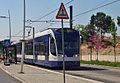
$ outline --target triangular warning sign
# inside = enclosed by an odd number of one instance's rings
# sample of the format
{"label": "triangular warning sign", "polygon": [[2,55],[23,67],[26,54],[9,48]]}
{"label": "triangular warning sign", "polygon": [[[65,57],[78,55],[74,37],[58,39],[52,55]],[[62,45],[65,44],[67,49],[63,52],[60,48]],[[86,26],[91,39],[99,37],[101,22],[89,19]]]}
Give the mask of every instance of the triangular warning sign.
{"label": "triangular warning sign", "polygon": [[56,19],[69,19],[69,17],[67,13],[63,3],[61,3],[61,5],[56,17]]}

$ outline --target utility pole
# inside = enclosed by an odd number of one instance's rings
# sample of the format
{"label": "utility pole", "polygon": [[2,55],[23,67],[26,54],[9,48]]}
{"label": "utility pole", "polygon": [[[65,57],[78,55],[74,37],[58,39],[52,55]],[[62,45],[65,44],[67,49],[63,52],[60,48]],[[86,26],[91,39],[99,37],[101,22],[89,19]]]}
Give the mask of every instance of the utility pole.
{"label": "utility pole", "polygon": [[70,6],[70,27],[72,30],[73,20],[73,6]]}
{"label": "utility pole", "polygon": [[[24,52],[25,46],[25,42],[22,42],[22,53],[21,64],[21,68],[20,73],[23,73],[23,69],[24,57],[25,56]],[[25,40],[25,19],[26,21],[25,17],[26,15],[25,8],[25,0],[24,1],[24,10],[23,23],[23,40]]]}
{"label": "utility pole", "polygon": [[35,38],[34,40],[35,36],[35,30],[33,26],[33,62],[35,62]]}
{"label": "utility pole", "polygon": [[0,18],[5,18],[9,19],[9,38],[11,41],[11,23],[10,14],[10,10],[8,10],[8,15],[10,16],[0,16]]}
{"label": "utility pole", "polygon": [[10,10],[8,10],[8,12],[9,18],[8,16],[9,20],[9,38],[11,42],[11,23],[10,14]]}

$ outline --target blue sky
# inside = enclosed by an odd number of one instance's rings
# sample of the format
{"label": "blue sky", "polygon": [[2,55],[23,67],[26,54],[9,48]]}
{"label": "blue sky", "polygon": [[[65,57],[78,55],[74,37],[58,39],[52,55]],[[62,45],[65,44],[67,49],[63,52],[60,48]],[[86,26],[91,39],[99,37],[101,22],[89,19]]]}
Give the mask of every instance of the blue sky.
{"label": "blue sky", "polygon": [[[120,16],[120,9],[119,11],[120,5],[120,1],[119,1],[115,3],[99,9],[93,11],[82,15],[77,16],[79,17],[74,18],[75,15],[82,13],[86,11],[97,7],[108,3],[116,0],[73,0],[72,2],[66,5],[65,6],[69,16],[69,6],[72,5],[73,7],[73,19],[75,19],[75,20],[72,25],[81,24],[85,25],[89,23],[90,18],[92,14],[96,14],[98,12],[103,12],[115,19],[115,23],[116,21],[117,16]],[[12,34],[13,35],[22,36],[23,24],[23,0],[0,0],[0,16],[8,16],[8,9],[10,9],[11,16]],[[35,20],[54,10],[60,6],[61,2],[65,3],[64,4],[72,0],[26,0],[26,20]],[[6,18],[7,19],[0,18],[0,40],[3,39],[7,39],[9,34],[8,19]],[[43,30],[47,28],[61,27],[61,23],[33,23],[30,25],[35,27],[35,31],[37,32],[41,30]],[[55,18],[57,14],[58,10],[48,16],[39,20],[56,20],[56,18]],[[19,38],[12,37],[12,40],[18,40],[21,38],[17,37]],[[64,23],[64,27],[69,27],[69,25],[68,23]],[[68,21],[70,20],[66,20],[64,21]],[[120,32],[119,28],[118,31],[119,32]],[[28,25],[27,22],[26,25]],[[59,20],[58,18],[57,20]],[[26,32],[27,34],[27,31]]]}

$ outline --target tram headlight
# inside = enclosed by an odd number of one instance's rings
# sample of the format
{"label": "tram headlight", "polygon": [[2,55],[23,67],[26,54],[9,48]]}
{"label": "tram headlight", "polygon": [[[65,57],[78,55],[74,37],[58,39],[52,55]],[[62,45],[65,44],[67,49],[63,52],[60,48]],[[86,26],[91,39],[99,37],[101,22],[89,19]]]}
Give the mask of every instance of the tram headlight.
{"label": "tram headlight", "polygon": [[64,56],[62,55],[57,55],[62,57]]}
{"label": "tram headlight", "polygon": [[76,54],[72,56],[77,57],[80,56]]}

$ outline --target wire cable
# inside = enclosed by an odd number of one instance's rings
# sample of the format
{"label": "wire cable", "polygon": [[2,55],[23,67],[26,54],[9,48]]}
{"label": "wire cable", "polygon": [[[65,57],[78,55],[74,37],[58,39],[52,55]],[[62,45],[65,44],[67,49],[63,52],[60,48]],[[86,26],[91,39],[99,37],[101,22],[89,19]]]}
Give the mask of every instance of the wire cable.
{"label": "wire cable", "polygon": [[100,6],[108,1],[109,0],[105,0],[103,1],[97,5],[97,7]]}
{"label": "wire cable", "polygon": [[[79,16],[90,12],[96,10],[100,8],[102,8],[106,6],[110,5],[119,1],[120,1],[120,0],[116,0],[114,1],[101,6],[91,9],[82,13],[75,15],[74,18],[75,18]],[[76,19],[72,20],[74,21]]]}
{"label": "wire cable", "polygon": [[14,36],[18,35],[23,31],[21,30],[15,34],[14,35]]}
{"label": "wire cable", "polygon": [[[41,17],[35,20],[36,21],[37,21],[53,13],[60,8],[57,8],[55,9]],[[68,2],[64,4],[66,5],[74,1],[75,0],[71,0]]]}

